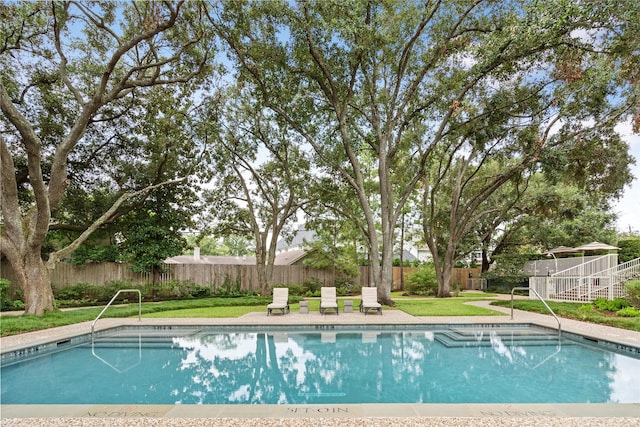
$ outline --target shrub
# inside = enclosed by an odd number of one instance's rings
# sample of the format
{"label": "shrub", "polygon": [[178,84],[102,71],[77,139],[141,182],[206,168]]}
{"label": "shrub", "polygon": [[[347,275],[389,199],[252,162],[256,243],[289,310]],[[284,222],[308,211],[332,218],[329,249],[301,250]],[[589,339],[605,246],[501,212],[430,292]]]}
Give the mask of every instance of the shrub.
{"label": "shrub", "polygon": [[[115,280],[102,286],[80,283],[53,290],[57,306],[61,308],[79,306],[103,305],[110,301],[119,290],[126,289],[136,289],[140,291],[143,300],[165,300],[203,298],[211,296],[211,289],[207,286],[203,286],[190,281],[172,281],[154,285],[150,283],[133,285],[128,281]],[[121,293],[113,303],[137,302],[138,298],[136,293]],[[255,292],[242,292],[238,291],[236,295],[249,296],[257,295]],[[226,293],[219,296],[237,296]]]}
{"label": "shrub", "polygon": [[434,265],[430,263],[426,263],[406,276],[405,286],[406,292],[411,295],[431,296],[437,294],[438,286]]}
{"label": "shrub", "polygon": [[640,310],[632,307],[627,307],[617,311],[616,314],[621,317],[640,317]]}
{"label": "shrub", "polygon": [[199,285],[191,281],[180,281],[174,280],[169,282],[158,284],[155,287],[151,284],[142,285],[140,289],[145,299],[149,299],[153,296],[157,299],[161,300],[176,299],[202,298],[210,296],[212,290],[207,286]]}
{"label": "shrub", "polygon": [[6,279],[0,279],[0,311],[24,310],[24,303],[19,299],[14,300],[11,296],[9,291],[11,282]]}
{"label": "shrub", "polygon": [[620,247],[619,254],[619,262],[622,263],[630,261],[636,258],[640,257],[640,238],[635,237],[618,240],[617,246]]}
{"label": "shrub", "polygon": [[357,284],[353,280],[349,278],[335,278],[335,283],[337,295],[344,296],[352,295],[360,292]]}
{"label": "shrub", "polygon": [[640,280],[637,280],[626,283],[626,287],[627,295],[627,299],[632,306],[636,308],[640,309]]}
{"label": "shrub", "polygon": [[[133,285],[131,281],[127,280],[114,280],[102,286],[96,286],[97,290],[97,298],[103,301],[108,302],[119,290],[126,289],[140,289],[144,300],[146,294],[141,290],[145,288],[144,285]],[[118,298],[123,300],[128,298],[131,299],[133,295],[124,293],[126,294],[121,294]],[[136,298],[137,301],[137,295]]]}
{"label": "shrub", "polygon": [[302,285],[290,284],[292,285],[277,284],[273,286],[276,287],[288,287],[289,289],[289,295],[292,296],[303,296],[304,294],[304,288]]}
{"label": "shrub", "polygon": [[61,308],[86,305],[87,306],[96,305],[108,302],[112,298],[116,291],[110,294],[105,289],[103,286],[92,285],[87,283],[76,283],[78,284],[63,287],[53,290],[56,305]]}
{"label": "shrub", "polygon": [[230,275],[225,275],[225,277],[222,285],[221,285],[214,290],[211,295],[219,297],[233,297],[242,295],[241,286],[241,281],[242,279],[240,275],[238,275],[233,279]]}
{"label": "shrub", "polygon": [[579,307],[579,310],[582,312],[588,313],[593,311],[594,309],[594,305],[592,304],[584,304]]}
{"label": "shrub", "polygon": [[621,298],[617,298],[613,300],[609,300],[605,298],[598,298],[593,301],[593,304],[598,310],[616,312],[630,305],[625,299]]}
{"label": "shrub", "polygon": [[312,296],[316,294],[320,295],[319,294],[320,288],[322,287],[322,283],[316,278],[306,278],[303,284],[304,290],[304,291],[307,296]]}

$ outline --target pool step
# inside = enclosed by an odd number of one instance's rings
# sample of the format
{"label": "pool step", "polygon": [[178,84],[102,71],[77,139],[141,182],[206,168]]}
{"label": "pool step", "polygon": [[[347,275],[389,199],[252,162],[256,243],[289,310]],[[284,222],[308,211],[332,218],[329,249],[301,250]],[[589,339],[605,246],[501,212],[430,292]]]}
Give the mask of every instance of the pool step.
{"label": "pool step", "polygon": [[558,345],[558,335],[546,333],[530,329],[514,329],[506,331],[481,331],[468,329],[453,329],[446,331],[435,333],[435,340],[447,347],[451,348],[462,347],[476,347],[481,346],[485,347],[492,346],[499,342],[509,346],[553,346]]}
{"label": "pool step", "polygon": [[[146,336],[141,338],[137,336],[109,336],[105,337],[95,337],[93,344],[94,347],[110,347],[125,348],[132,347],[139,348],[137,347],[152,348],[167,348],[176,345],[173,340],[173,337],[167,336]],[[87,343],[86,346],[91,346],[91,343]]]}

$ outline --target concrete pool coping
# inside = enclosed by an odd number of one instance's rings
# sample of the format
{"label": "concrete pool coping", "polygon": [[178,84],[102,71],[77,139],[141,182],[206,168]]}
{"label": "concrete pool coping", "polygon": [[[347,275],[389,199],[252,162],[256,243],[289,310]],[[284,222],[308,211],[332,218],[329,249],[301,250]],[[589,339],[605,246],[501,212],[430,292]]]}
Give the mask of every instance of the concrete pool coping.
{"label": "concrete pool coping", "polygon": [[[369,404],[347,405],[0,405],[2,426],[78,425],[87,426],[118,425],[159,425],[163,426],[216,425],[260,426],[291,425],[394,425],[401,426],[434,424],[443,426],[482,425],[526,426],[531,425],[594,426],[611,425],[640,426],[640,385],[638,402],[627,404]],[[489,306],[490,301],[477,301],[472,303],[502,313],[496,316],[451,317],[445,316],[432,317],[412,316],[398,310],[384,309],[382,316],[375,314],[365,315],[359,312],[321,315],[317,312],[267,316],[265,312],[254,312],[237,318],[157,319],[100,319],[96,324],[96,331],[130,325],[212,325],[261,325],[265,326],[288,325],[311,325],[476,324],[530,324],[556,329],[558,324],[552,316],[516,310],[512,319],[508,308]],[[0,338],[0,354],[86,334],[91,331],[91,321],[78,324]],[[561,319],[562,331],[608,342],[613,342],[636,348],[640,348],[640,332],[626,330],[567,319]]]}

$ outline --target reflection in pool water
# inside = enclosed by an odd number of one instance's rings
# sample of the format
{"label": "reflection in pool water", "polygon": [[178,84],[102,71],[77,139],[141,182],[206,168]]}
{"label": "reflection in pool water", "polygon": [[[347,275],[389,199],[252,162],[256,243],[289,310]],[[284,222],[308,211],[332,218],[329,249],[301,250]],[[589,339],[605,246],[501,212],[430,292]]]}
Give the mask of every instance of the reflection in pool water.
{"label": "reflection in pool water", "polygon": [[140,331],[118,332],[116,338],[99,337],[93,350],[89,344],[2,367],[2,404],[37,403],[206,404],[395,403],[535,403],[640,402],[640,359],[584,345],[541,329],[531,328],[475,328],[453,327],[440,330],[335,330],[331,331],[223,332],[199,330],[139,339]]}

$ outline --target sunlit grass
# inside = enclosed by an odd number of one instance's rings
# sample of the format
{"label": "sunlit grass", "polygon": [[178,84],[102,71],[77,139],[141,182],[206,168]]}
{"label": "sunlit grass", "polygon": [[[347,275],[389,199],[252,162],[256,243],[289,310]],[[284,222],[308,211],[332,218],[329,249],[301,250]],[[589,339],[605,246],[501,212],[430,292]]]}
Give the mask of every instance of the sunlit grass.
{"label": "sunlit grass", "polygon": [[[236,318],[252,312],[266,312],[270,298],[250,297],[238,298],[213,298],[142,303],[143,318]],[[392,292],[393,307],[383,305],[383,312],[391,310],[401,310],[413,316],[499,316],[504,314],[500,312],[465,304],[470,301],[491,300],[495,299],[495,294],[462,292],[459,297],[447,298],[428,298],[405,296],[400,292]],[[0,334],[4,336],[84,322],[93,321],[103,307],[93,307],[66,311],[59,311],[39,317],[33,316],[0,316]],[[611,316],[589,309],[588,305],[571,303],[550,303],[552,309],[560,316],[627,329],[640,331],[640,319]],[[111,307],[104,313],[103,317],[136,317],[138,313],[138,304],[130,304]],[[547,313],[543,305],[537,301],[527,300],[516,300],[513,305],[519,309]],[[343,313],[345,300],[352,300],[354,312],[358,310],[359,296],[351,298],[338,298],[339,311]],[[319,312],[320,298],[308,298],[309,312]],[[291,303],[290,307],[292,312],[299,312],[299,303]],[[509,306],[510,301],[494,301],[496,305]]]}
{"label": "sunlit grass", "polygon": [[[42,316],[16,316],[4,315],[0,317],[0,335],[5,336],[79,323],[87,321],[93,321],[103,309],[102,307],[91,307],[46,313]],[[154,313],[173,312],[173,316],[162,315],[158,317],[189,317],[175,314],[185,310],[197,310],[201,309],[203,313],[221,313],[227,308],[238,308],[243,307],[250,310],[266,310],[266,305],[271,298],[249,297],[239,297],[237,298],[210,298],[187,300],[179,300],[143,303],[141,311],[145,316]],[[137,316],[139,311],[137,303],[109,307],[102,317],[111,318],[133,317]],[[235,316],[218,316],[213,315],[204,317],[237,317]]]}
{"label": "sunlit grass", "polygon": [[251,312],[266,312],[266,304],[264,307],[252,306],[228,306],[206,307],[187,309],[163,311],[145,314],[141,317],[148,318],[233,318],[242,316]]}
{"label": "sunlit grass", "polygon": [[500,312],[466,304],[466,302],[479,300],[479,298],[430,298],[407,300],[397,299],[395,308],[414,316],[500,316],[505,314]]}
{"label": "sunlit grass", "polygon": [[[636,317],[623,317],[610,314],[604,313],[595,309],[592,304],[582,303],[558,302],[548,301],[547,303],[557,316],[564,318],[568,318],[598,324],[606,325],[629,330],[640,331],[640,318]],[[515,309],[546,314],[550,314],[547,309],[539,300],[515,300],[513,305]],[[510,307],[510,301],[496,301],[491,304],[501,306]]]}

